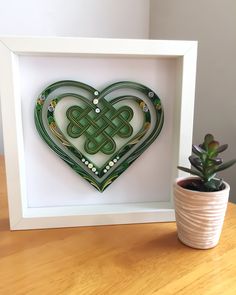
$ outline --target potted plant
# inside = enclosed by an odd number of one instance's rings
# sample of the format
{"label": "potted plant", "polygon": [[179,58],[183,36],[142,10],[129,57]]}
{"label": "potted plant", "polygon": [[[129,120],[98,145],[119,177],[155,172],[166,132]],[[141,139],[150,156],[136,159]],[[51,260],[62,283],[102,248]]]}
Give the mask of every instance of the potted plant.
{"label": "potted plant", "polygon": [[220,145],[211,134],[207,134],[204,139],[203,143],[199,145],[193,145],[192,150],[193,154],[188,158],[192,166],[191,169],[179,166],[177,168],[195,176],[191,177],[177,179],[174,185],[174,198],[177,229],[179,239],[185,244],[191,247],[201,249],[208,249],[216,246],[219,240],[223,224],[228,201],[230,186],[221,179],[216,178],[216,173],[230,167],[236,163],[236,159],[223,163],[222,158],[218,155],[228,148],[228,144]]}

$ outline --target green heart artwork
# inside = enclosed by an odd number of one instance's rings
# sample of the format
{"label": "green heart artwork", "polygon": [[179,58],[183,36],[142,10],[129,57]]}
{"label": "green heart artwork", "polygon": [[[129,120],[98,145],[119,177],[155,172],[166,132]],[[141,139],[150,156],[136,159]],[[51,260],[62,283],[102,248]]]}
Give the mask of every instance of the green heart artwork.
{"label": "green heart artwork", "polygon": [[134,82],[126,81],[122,81],[111,84],[101,91],[81,82],[73,81],[59,81],[49,86],[43,90],[37,99],[34,116],[35,116],[35,125],[40,135],[50,148],[77,173],[90,183],[101,193],[130,166],[153,142],[159,135],[163,125],[164,119],[164,114],[160,99],[154,91],[144,85]]}

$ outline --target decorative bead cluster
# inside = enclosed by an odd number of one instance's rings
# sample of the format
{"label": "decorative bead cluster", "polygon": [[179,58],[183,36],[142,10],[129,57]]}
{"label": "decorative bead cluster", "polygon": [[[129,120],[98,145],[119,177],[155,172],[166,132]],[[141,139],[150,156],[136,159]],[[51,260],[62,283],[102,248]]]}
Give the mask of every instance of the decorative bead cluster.
{"label": "decorative bead cluster", "polygon": [[55,99],[54,100],[53,99],[48,107],[48,111],[50,112],[54,112],[57,102]]}
{"label": "decorative bead cluster", "polygon": [[[96,105],[98,104],[99,100],[96,98],[93,99],[93,104]],[[101,110],[97,107],[95,110],[96,113],[100,113]],[[96,90],[94,93],[95,96],[98,96],[99,94],[98,90],[97,92]]]}
{"label": "decorative bead cluster", "polygon": [[45,100],[45,96],[43,95],[42,95],[38,98],[37,103],[39,105],[43,105]]}
{"label": "decorative bead cluster", "polygon": [[110,161],[103,171],[105,173],[107,173],[109,169],[115,165],[119,159],[119,156],[117,156],[117,157]]}
{"label": "decorative bead cluster", "polygon": [[[82,162],[93,172],[97,175],[98,173],[97,168],[93,165],[94,164],[90,162],[84,158],[82,158]],[[119,156],[117,156],[117,157],[110,161],[103,171],[105,173],[107,173],[109,169],[115,165],[119,159]]]}
{"label": "decorative bead cluster", "polygon": [[149,99],[150,98],[153,98],[154,96],[154,92],[151,92],[151,90],[148,94]]}
{"label": "decorative bead cluster", "polygon": [[94,165],[84,158],[82,158],[82,162],[87,166],[88,166],[89,169],[96,174],[98,174],[98,172],[96,168],[95,166],[94,168]]}
{"label": "decorative bead cluster", "polygon": [[143,111],[146,112],[150,111],[149,110],[147,106],[148,105],[144,105],[143,107]]}
{"label": "decorative bead cluster", "polygon": [[144,112],[148,112],[149,111],[148,107],[144,101],[141,101],[140,104],[140,106],[143,111]]}

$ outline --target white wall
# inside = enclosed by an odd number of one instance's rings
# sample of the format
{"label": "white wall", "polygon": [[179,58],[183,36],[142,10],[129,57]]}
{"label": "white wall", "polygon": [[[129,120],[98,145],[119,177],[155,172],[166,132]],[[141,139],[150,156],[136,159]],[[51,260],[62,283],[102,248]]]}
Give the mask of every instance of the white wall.
{"label": "white wall", "polygon": [[[236,60],[235,56],[236,52],[236,0],[180,0],[176,1],[172,0],[151,0],[150,5],[150,37],[154,39],[175,39],[198,40],[199,44],[198,66],[196,95],[194,129],[194,142],[199,143],[206,132],[212,132],[221,142],[230,144],[229,150],[225,152],[225,159],[236,158]],[[236,169],[236,165],[221,175],[231,184],[231,199],[233,195],[236,202],[236,184],[235,179]]]}
{"label": "white wall", "polygon": [[[69,36],[92,37],[134,38],[149,38],[149,0],[55,0],[42,0],[38,1],[34,0],[0,0],[0,35],[26,35]],[[3,153],[3,147],[1,127],[1,117],[0,119],[0,154]]]}

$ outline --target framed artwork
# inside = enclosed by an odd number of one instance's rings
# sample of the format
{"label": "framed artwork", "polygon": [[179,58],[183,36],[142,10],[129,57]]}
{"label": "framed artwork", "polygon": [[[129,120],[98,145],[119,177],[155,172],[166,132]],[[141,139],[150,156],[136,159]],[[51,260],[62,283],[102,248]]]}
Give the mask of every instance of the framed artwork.
{"label": "framed artwork", "polygon": [[187,157],[191,151],[195,86],[197,51],[197,41],[177,41],[77,38],[1,37],[0,42],[0,88],[10,222],[11,230],[25,229],[152,222],[175,221],[172,198],[172,183],[175,178],[184,175],[175,168],[180,164],[188,167]]}

